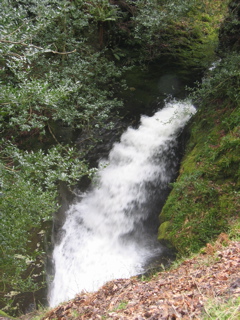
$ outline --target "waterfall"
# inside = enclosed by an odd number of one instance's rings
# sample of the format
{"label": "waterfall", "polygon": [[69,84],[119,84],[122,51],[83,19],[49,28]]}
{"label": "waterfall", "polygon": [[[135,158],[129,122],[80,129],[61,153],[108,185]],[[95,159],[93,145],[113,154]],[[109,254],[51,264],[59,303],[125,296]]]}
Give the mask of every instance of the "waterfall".
{"label": "waterfall", "polygon": [[148,229],[146,222],[151,214],[151,204],[157,191],[157,198],[166,189],[173,178],[177,167],[177,159],[174,152],[179,133],[191,116],[195,113],[195,109],[190,102],[181,102],[173,101],[167,103],[163,109],[155,113],[152,117],[142,116],[140,125],[138,129],[128,128],[121,138],[120,142],[114,145],[107,159],[100,161],[98,174],[94,181],[91,190],[82,195],[70,208],[66,214],[66,220],[62,228],[62,239],[55,245],[53,256],[55,267],[55,274],[49,290],[49,302],[51,306],[70,299],[83,290],[94,291],[106,282],[113,279],[129,277],[143,272],[147,261],[157,255],[161,254],[162,248]]}

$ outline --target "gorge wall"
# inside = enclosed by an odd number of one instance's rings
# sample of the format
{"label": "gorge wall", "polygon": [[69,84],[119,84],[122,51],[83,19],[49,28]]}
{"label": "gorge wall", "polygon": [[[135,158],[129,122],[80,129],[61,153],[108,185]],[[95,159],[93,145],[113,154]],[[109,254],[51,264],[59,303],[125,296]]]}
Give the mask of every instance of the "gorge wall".
{"label": "gorge wall", "polygon": [[169,241],[182,254],[198,251],[201,247],[222,232],[229,231],[239,218],[240,206],[240,169],[239,165],[240,153],[240,92],[239,88],[240,76],[240,59],[239,55],[240,45],[239,11],[240,7],[236,1],[231,1],[229,8],[229,15],[220,30],[220,41],[218,49],[219,60],[209,69],[198,88],[192,95],[193,100],[199,108],[198,112],[194,117],[188,129],[190,136],[185,156],[181,164],[180,174],[165,205],[160,214],[161,223],[158,236],[160,240],[164,239]]}

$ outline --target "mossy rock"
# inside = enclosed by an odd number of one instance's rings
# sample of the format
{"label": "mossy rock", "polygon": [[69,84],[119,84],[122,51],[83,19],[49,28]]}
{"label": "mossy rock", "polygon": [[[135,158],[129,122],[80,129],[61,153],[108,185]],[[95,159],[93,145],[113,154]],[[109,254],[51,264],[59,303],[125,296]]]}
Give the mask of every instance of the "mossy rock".
{"label": "mossy rock", "polygon": [[166,240],[168,239],[167,235],[169,234],[167,233],[171,224],[171,222],[170,221],[166,221],[162,223],[161,224],[159,228],[158,236],[158,240]]}

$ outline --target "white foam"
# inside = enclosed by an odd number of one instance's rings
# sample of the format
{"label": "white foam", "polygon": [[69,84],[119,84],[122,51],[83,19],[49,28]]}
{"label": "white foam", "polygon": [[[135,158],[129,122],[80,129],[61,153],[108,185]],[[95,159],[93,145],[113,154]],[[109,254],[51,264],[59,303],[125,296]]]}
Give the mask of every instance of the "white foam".
{"label": "white foam", "polygon": [[63,229],[65,233],[60,244],[56,245],[53,254],[55,266],[55,277],[50,287],[49,302],[51,306],[70,299],[83,290],[92,291],[96,290],[107,281],[117,278],[125,278],[142,272],[145,261],[157,252],[152,252],[148,242],[138,241],[136,226],[147,218],[148,212],[142,208],[147,200],[149,190],[149,183],[154,186],[155,182],[160,180],[163,185],[167,185],[172,179],[172,171],[168,169],[168,157],[173,151],[179,131],[186,123],[196,110],[189,102],[168,102],[164,108],[151,117],[142,116],[139,128],[135,130],[130,128],[122,135],[120,143],[116,143],[109,155],[109,159],[102,161],[102,165],[107,163],[106,168],[99,170],[96,187],[70,208]]}

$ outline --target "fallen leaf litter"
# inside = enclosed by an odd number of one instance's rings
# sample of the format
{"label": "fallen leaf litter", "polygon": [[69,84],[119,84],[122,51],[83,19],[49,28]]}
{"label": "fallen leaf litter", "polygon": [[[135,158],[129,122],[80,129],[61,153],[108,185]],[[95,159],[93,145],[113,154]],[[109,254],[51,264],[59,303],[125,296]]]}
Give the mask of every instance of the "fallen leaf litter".
{"label": "fallen leaf litter", "polygon": [[[133,277],[129,279],[118,279],[107,283],[96,292],[79,294],[76,298],[65,304],[52,309],[42,320],[49,320],[53,319],[62,320],[89,320],[102,319],[125,320],[151,320],[198,319],[203,312],[208,313],[205,309],[205,304],[209,298],[217,298],[224,303],[230,298],[240,297],[240,241],[227,241],[229,246],[225,247],[219,241],[213,246],[208,244],[204,253],[185,261],[178,267],[171,270],[158,273],[152,277],[149,281],[143,281],[137,277]],[[236,311],[240,313],[240,309]]]}

